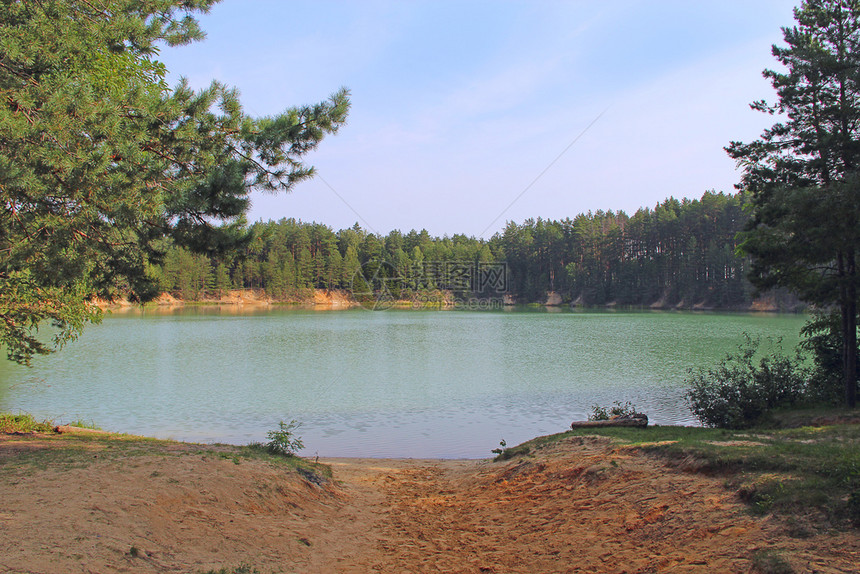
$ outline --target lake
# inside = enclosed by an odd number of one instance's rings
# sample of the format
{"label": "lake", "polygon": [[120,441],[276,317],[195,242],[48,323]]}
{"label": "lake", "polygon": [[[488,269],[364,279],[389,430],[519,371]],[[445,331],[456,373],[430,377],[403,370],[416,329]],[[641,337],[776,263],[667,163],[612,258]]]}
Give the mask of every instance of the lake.
{"label": "lake", "polygon": [[314,310],[287,308],[257,308],[239,312],[236,307],[198,307],[128,311],[107,316],[102,324],[88,327],[82,337],[55,355],[35,359],[31,369],[0,362],[0,411],[27,412],[65,422],[82,418],[109,430],[182,440],[241,444],[265,440],[266,431],[276,429],[279,421],[299,420],[305,456],[486,458],[503,438],[511,446],[536,436],[565,430],[573,420],[585,420],[593,405],[630,401],[655,424],[697,424],[683,402],[683,381],[690,367],[711,366],[740,343],[744,332],[765,337],[783,337],[787,350],[795,344],[805,316],[737,313],[510,310],[504,311],[363,310]]}

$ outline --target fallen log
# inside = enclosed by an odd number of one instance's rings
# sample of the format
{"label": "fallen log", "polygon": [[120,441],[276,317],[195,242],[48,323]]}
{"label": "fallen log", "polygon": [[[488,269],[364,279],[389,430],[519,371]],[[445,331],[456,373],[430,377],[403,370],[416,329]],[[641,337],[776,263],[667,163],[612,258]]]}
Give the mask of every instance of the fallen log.
{"label": "fallen log", "polygon": [[61,425],[54,428],[55,432],[63,434],[67,433],[82,434],[110,434],[109,432],[103,430],[79,427],[68,425]]}
{"label": "fallen log", "polygon": [[585,421],[575,421],[571,423],[571,429],[583,428],[606,427],[634,427],[643,428],[647,427],[648,421],[648,417],[644,414],[639,413],[632,415],[626,415],[613,417],[607,420]]}

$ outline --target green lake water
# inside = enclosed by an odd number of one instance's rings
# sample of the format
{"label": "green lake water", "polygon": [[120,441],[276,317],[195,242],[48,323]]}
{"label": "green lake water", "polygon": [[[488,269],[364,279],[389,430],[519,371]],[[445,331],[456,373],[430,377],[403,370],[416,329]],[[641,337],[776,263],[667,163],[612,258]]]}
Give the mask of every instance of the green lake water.
{"label": "green lake water", "polygon": [[168,311],[134,311],[110,315],[56,355],[36,359],[31,369],[0,362],[0,410],[29,413],[62,421],[85,419],[106,429],[164,438],[242,444],[260,440],[282,420],[299,419],[306,456],[438,457],[487,457],[503,438],[510,446],[536,436],[565,430],[572,420],[585,420],[594,404],[631,401],[656,424],[697,424],[683,402],[683,381],[690,367],[711,366],[740,343],[744,332],[765,337],[783,337],[786,349],[795,345],[805,316],[680,312],[414,311],[323,311],[288,309],[261,309],[240,314],[228,307],[199,307]]}

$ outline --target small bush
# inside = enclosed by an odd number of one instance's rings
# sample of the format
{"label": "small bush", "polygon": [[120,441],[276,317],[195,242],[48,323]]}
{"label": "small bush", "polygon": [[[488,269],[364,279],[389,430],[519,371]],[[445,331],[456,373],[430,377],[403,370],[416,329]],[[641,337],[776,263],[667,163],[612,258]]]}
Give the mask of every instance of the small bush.
{"label": "small bush", "polygon": [[267,437],[269,441],[265,446],[270,453],[286,456],[292,456],[296,455],[297,451],[305,448],[300,437],[296,436],[294,431],[302,425],[295,420],[291,420],[288,424],[283,421],[279,422],[279,430],[267,432]]}
{"label": "small bush", "polygon": [[507,445],[506,441],[503,439],[499,442],[500,447],[498,448],[492,449],[491,452],[497,455],[501,455],[506,449]]}
{"label": "small bush", "polygon": [[592,406],[592,413],[588,418],[589,421],[595,421],[608,420],[613,417],[618,416],[632,416],[638,414],[634,405],[630,402],[626,402],[622,405],[619,401],[615,401],[611,407],[607,408],[596,405]]}
{"label": "small bush", "polygon": [[685,397],[690,409],[705,426],[737,429],[750,427],[760,422],[766,413],[778,407],[792,406],[805,398],[807,372],[802,366],[802,357],[798,354],[792,359],[782,354],[780,341],[771,342],[771,351],[760,358],[758,364],[754,363],[760,344],[760,339],[745,334],[745,342],[739,345],[737,354],[728,354],[714,369],[690,371],[690,376],[685,382],[688,387]]}

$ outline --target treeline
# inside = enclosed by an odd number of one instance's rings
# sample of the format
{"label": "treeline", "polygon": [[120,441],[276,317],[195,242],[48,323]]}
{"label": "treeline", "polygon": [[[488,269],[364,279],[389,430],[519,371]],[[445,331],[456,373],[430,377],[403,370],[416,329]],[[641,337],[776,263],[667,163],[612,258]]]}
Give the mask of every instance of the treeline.
{"label": "treeline", "polygon": [[520,225],[510,222],[502,234],[492,238],[504,255],[510,270],[512,290],[528,300],[539,300],[548,291],[554,291],[573,301],[594,305],[614,303],[622,305],[648,305],[655,304],[691,306],[698,304],[719,307],[728,307],[748,304],[751,300],[751,289],[745,277],[749,261],[736,253],[736,234],[742,230],[748,218],[743,211],[743,196],[708,192],[700,200],[668,199],[653,208],[641,208],[632,217],[622,212],[600,211],[558,221],[529,220]]}
{"label": "treeline", "polygon": [[[491,243],[462,235],[439,238],[431,237],[426,230],[403,233],[395,230],[385,236],[370,233],[357,225],[336,232],[323,224],[302,222],[294,219],[282,219],[276,222],[257,222],[250,227],[251,242],[243,251],[215,258],[198,255],[177,247],[169,247],[162,266],[153,269],[164,291],[192,300],[231,289],[260,288],[276,299],[295,297],[310,289],[353,289],[355,278],[373,275],[378,270],[386,275],[406,278],[431,277],[438,264],[449,262],[490,262],[500,260],[501,254],[491,252]],[[431,280],[416,283],[429,288],[441,287]],[[378,262],[386,265],[380,269]]]}
{"label": "treeline", "polygon": [[410,298],[416,290],[448,287],[439,272],[449,264],[463,267],[496,264],[507,269],[507,291],[519,302],[544,301],[551,290],[564,300],[589,305],[617,304],[622,305],[707,305],[721,308],[749,304],[752,290],[745,278],[747,259],[736,254],[736,235],[748,220],[742,209],[743,196],[708,192],[699,200],[668,199],[652,209],[642,208],[631,217],[623,212],[591,212],[559,221],[539,219],[510,224],[487,241],[463,235],[431,237],[426,230],[403,233],[396,230],[383,237],[356,226],[336,232],[324,225],[288,219],[251,225],[251,241],[242,251],[215,258],[196,255],[178,247],[169,248],[162,265],[154,269],[164,290],[190,301],[231,289],[260,288],[275,298],[297,297],[311,289],[352,289],[358,276],[375,275],[400,278],[395,295]]}

